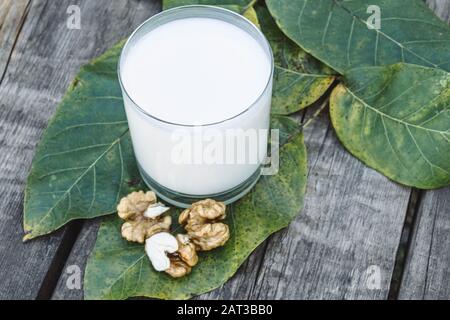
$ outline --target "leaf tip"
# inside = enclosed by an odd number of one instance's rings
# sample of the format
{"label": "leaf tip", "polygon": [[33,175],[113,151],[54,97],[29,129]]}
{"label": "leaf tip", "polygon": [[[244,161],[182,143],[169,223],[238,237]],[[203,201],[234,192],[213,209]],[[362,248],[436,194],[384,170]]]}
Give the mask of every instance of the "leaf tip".
{"label": "leaf tip", "polygon": [[24,243],[34,238],[34,237],[31,233],[31,231],[26,231],[24,236],[23,236],[22,240]]}

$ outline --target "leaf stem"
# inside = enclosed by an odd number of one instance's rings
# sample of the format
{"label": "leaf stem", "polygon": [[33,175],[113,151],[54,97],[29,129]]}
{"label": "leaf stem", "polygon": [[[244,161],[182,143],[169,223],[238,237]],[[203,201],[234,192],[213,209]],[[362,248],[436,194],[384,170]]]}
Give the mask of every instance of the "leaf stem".
{"label": "leaf stem", "polygon": [[244,7],[241,13],[242,14],[243,14],[249,9],[255,5],[259,0],[252,0],[249,4]]}
{"label": "leaf stem", "polygon": [[328,104],[330,99],[329,95],[322,103],[320,106],[309,119],[305,122],[299,125],[298,130],[296,133],[290,135],[287,139],[283,145],[284,145],[291,142],[292,140],[296,135],[298,133],[313,122],[320,114],[325,108]]}
{"label": "leaf stem", "polygon": [[329,95],[322,103],[320,106],[308,120],[300,125],[300,128],[303,129],[305,128],[313,122],[328,105],[330,100]]}

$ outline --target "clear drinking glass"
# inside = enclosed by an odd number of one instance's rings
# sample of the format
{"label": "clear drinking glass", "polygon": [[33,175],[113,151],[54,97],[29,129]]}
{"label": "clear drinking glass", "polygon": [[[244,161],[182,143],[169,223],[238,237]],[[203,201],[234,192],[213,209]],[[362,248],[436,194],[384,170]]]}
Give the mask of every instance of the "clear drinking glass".
{"label": "clear drinking glass", "polygon": [[[129,38],[124,47],[119,62],[118,75],[123,95],[125,108],[135,154],[141,175],[146,184],[162,199],[176,206],[187,207],[194,202],[208,197],[230,204],[245,195],[255,184],[260,176],[261,165],[266,158],[274,66],[272,50],[267,40],[258,28],[245,18],[238,14],[226,9],[210,6],[194,5],[174,8],[160,13],[152,17],[139,26]],[[140,107],[127,92],[121,73],[121,69],[135,43],[152,30],[168,22],[185,18],[209,18],[218,19],[233,24],[246,32],[260,44],[270,61],[270,71],[265,88],[254,102],[237,115],[219,122],[201,125],[172,123],[157,118]],[[186,135],[194,140],[211,132],[225,140],[231,138],[248,141],[243,148],[238,146],[225,143],[222,151],[225,157],[233,153],[245,153],[245,159],[251,159],[254,152],[257,156],[257,161],[254,156],[252,161],[199,161],[195,161],[196,152],[204,154],[206,146],[194,149],[193,162],[174,160],[174,149],[179,141],[174,141],[174,135]],[[255,141],[253,131],[258,133]],[[230,132],[237,136],[230,138]]]}

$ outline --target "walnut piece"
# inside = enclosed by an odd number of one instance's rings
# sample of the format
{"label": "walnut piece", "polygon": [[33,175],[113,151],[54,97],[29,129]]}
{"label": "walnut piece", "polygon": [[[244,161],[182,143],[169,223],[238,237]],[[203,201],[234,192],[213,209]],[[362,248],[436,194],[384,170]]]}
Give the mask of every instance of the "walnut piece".
{"label": "walnut piece", "polygon": [[170,268],[172,264],[172,262],[167,255],[168,254],[175,253],[178,249],[178,244],[177,240],[174,236],[169,233],[165,232],[161,232],[154,235],[148,238],[145,242],[145,250],[153,266],[156,271],[164,271]]}
{"label": "walnut piece", "polygon": [[157,233],[168,231],[172,221],[170,216],[161,215],[169,209],[161,204],[156,203],[156,196],[154,192],[150,191],[146,192],[140,191],[138,192],[133,192],[122,199],[117,207],[119,217],[126,221],[122,226],[121,231],[122,235],[126,240],[140,243],[144,243],[146,239]]}
{"label": "walnut piece", "polygon": [[196,253],[195,247],[190,241],[188,236],[179,234],[175,237],[169,233],[165,232],[160,232],[149,237],[145,242],[145,250],[153,266],[156,271],[164,271],[174,278],[178,278],[188,274],[191,272],[191,268],[196,265],[198,261],[198,257]]}
{"label": "walnut piece", "polygon": [[178,242],[178,250],[177,252],[183,262],[184,261],[188,266],[192,267],[196,265],[198,261],[198,256],[197,254],[195,245],[191,242],[189,236],[182,234],[177,234],[176,238]]}
{"label": "walnut piece", "polygon": [[188,234],[179,234],[175,237],[168,232],[171,224],[171,217],[163,214],[170,209],[157,201],[155,193],[139,191],[130,194],[122,199],[117,207],[119,217],[125,220],[121,229],[123,237],[129,241],[145,243],[145,250],[153,266],[156,271],[164,271],[172,277],[177,278],[187,275],[198,262],[197,251],[207,251],[225,245],[230,235],[228,226],[220,220],[225,220],[225,204],[211,199],[207,199],[194,203],[190,208],[183,211],[178,220],[185,228]]}
{"label": "walnut piece", "polygon": [[165,270],[165,272],[174,278],[179,278],[184,276],[190,273],[192,268],[188,265],[177,255],[172,255],[168,258],[170,258],[170,264],[169,268]]}
{"label": "walnut piece", "polygon": [[196,228],[188,233],[196,247],[200,251],[208,251],[224,245],[228,241],[229,237],[229,229],[227,224],[221,223],[209,223],[204,225],[196,227]]}
{"label": "walnut piece", "polygon": [[176,237],[178,244],[178,249],[174,254],[169,255],[170,263],[170,267],[164,271],[174,278],[178,278],[186,275],[190,273],[192,267],[198,263],[198,256],[196,252],[196,248],[194,244],[190,240],[188,235],[182,234],[178,234]]}
{"label": "walnut piece", "polygon": [[138,216],[132,221],[128,221],[123,224],[121,229],[122,235],[126,240],[134,242],[143,243],[148,238],[157,233],[167,231],[170,229],[171,223],[172,221],[170,216],[166,216],[154,218],[146,218],[142,216]]}
{"label": "walnut piece", "polygon": [[184,210],[179,217],[179,223],[185,226],[185,228],[190,239],[198,251],[208,251],[224,245],[228,240],[230,235],[228,225],[218,221],[225,219],[226,216],[224,203],[210,199],[206,199],[192,204],[191,208]]}
{"label": "walnut piece", "polygon": [[132,219],[135,215],[140,215],[151,205],[156,203],[156,196],[154,192],[150,191],[144,193],[142,190],[137,192],[133,192],[121,199],[117,207],[119,217],[125,220]]}

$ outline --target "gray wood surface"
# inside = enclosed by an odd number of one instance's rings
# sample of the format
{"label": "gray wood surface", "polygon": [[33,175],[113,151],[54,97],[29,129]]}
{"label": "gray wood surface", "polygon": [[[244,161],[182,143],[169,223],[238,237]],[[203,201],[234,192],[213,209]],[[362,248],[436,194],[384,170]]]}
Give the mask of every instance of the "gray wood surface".
{"label": "gray wood surface", "polygon": [[[2,49],[0,56],[0,74],[5,75],[1,78],[0,89],[1,104],[0,113],[0,192],[2,200],[0,204],[0,271],[0,298],[32,298],[36,297],[62,236],[61,232],[26,245],[22,244],[22,205],[24,181],[27,175],[29,164],[33,155],[34,147],[39,138],[39,131],[45,127],[47,119],[43,120],[39,113],[49,112],[48,108],[41,105],[42,110],[33,109],[30,102],[39,98],[43,103],[45,98],[37,90],[32,99],[32,88],[26,91],[25,82],[18,79],[21,73],[24,77],[31,65],[25,66],[21,57],[31,32],[31,24],[25,24],[34,16],[38,16],[42,8],[36,5],[30,9],[31,13],[27,15],[27,1],[7,1],[1,3],[0,25]],[[25,89],[22,94],[17,94],[21,88]]]}
{"label": "gray wood surface", "polygon": [[413,230],[413,235],[399,296],[400,299],[450,299],[450,188],[426,192],[423,197],[417,213],[415,228]]}
{"label": "gray wood surface", "polygon": [[[2,197],[0,204],[0,280],[0,298],[14,299],[19,298],[36,298],[47,274],[47,270],[54,271],[51,267],[57,253],[64,232],[58,232],[52,236],[40,238],[23,244],[22,214],[23,190],[35,147],[43,130],[70,82],[81,66],[127,35],[141,22],[160,9],[159,1],[103,0],[89,1],[59,0],[32,0],[26,19],[22,17],[26,2],[14,0],[1,0],[0,8],[7,8],[8,12],[0,14],[0,22],[5,21],[12,26],[10,31],[3,31],[5,24],[0,23],[0,44],[8,44],[2,50],[0,56],[0,67],[8,65],[5,76],[0,85],[0,193]],[[81,9],[81,29],[68,29],[66,23],[68,16],[66,12],[68,5],[78,5]],[[14,49],[9,59],[8,50]],[[49,274],[49,277],[58,277],[58,274]],[[14,9],[7,2],[13,3]]]}
{"label": "gray wood surface", "polygon": [[84,272],[87,259],[95,243],[97,233],[101,218],[85,222],[84,226],[73,247],[70,255],[65,264],[51,299],[56,300],[79,300],[83,299],[83,286],[79,287],[73,286],[74,275],[73,270],[76,270],[80,272],[80,279],[84,279]]}
{"label": "gray wood surface", "polygon": [[[85,222],[66,260],[57,262],[72,228],[65,228],[53,235],[22,244],[22,210],[23,188],[36,145],[47,122],[79,67],[129,33],[141,22],[160,9],[160,1],[114,0],[55,1],[35,0],[0,0],[0,74],[6,74],[0,85],[0,191],[3,200],[0,207],[0,298],[36,298],[48,278],[59,279],[51,299],[83,299],[82,289],[72,288],[67,285],[74,265],[83,273],[87,257],[94,244],[99,220]],[[288,228],[272,236],[253,253],[233,278],[220,288],[197,298],[260,299],[306,299],[311,298],[340,299],[387,299],[411,191],[392,182],[364,165],[344,150],[337,140],[331,127],[327,115],[323,115],[304,131],[308,149],[309,179],[305,208]],[[449,298],[450,231],[450,189],[425,192],[417,210],[417,217],[400,291],[399,298]],[[81,30],[66,29],[67,6],[79,3],[81,10]],[[449,20],[450,0],[426,1],[440,17]],[[54,268],[59,263],[63,269]]]}
{"label": "gray wood surface", "polygon": [[[450,299],[450,188],[445,188],[440,190],[426,191],[423,192],[421,202],[416,214],[416,222],[412,231],[412,236],[408,251],[406,263],[399,294],[399,299]],[[428,0],[427,2],[437,15],[450,25],[450,0]]]}
{"label": "gray wood surface", "polygon": [[0,3],[0,81],[5,71],[15,44],[28,12],[29,0],[3,0]]}

